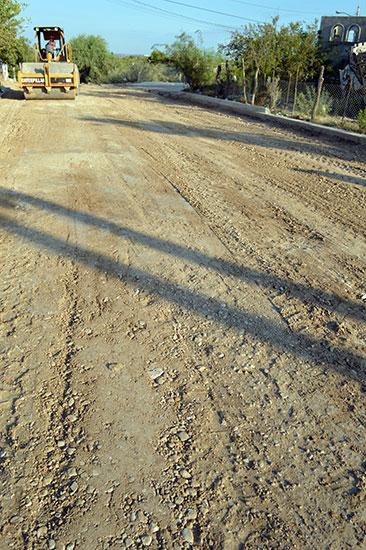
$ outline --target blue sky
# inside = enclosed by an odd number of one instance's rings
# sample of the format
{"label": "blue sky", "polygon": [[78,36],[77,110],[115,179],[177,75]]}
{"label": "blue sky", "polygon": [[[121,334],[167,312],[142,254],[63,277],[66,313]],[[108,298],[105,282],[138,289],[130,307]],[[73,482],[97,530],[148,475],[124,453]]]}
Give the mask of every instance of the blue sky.
{"label": "blue sky", "polygon": [[216,47],[219,43],[226,43],[230,36],[230,31],[250,22],[269,22],[274,15],[280,15],[280,24],[286,24],[292,21],[312,22],[316,18],[320,21],[321,15],[335,15],[336,10],[345,12],[351,15],[356,15],[358,4],[360,8],[360,15],[366,16],[366,4],[349,2],[349,0],[325,0],[321,3],[314,0],[297,3],[286,0],[227,0],[223,3],[218,0],[136,0],[101,0],[94,2],[83,0],[63,0],[59,2],[51,2],[43,0],[28,0],[28,6],[22,13],[30,20],[25,23],[30,25],[23,33],[33,42],[33,26],[59,26],[64,29],[67,40],[81,33],[99,35],[106,39],[109,50],[115,53],[134,54],[149,54],[153,45],[173,42],[175,36],[183,31],[192,34],[199,29],[202,33],[204,47]]}

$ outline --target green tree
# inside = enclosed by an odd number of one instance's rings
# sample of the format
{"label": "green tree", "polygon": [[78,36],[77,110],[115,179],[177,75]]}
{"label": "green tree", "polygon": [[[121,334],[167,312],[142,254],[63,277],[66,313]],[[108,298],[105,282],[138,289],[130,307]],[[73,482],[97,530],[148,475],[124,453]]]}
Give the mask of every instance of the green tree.
{"label": "green tree", "polygon": [[149,57],[150,62],[154,64],[159,63],[163,63],[170,64],[171,60],[169,56],[165,53],[158,49],[157,50],[155,45]]}
{"label": "green tree", "polygon": [[30,43],[24,36],[21,36],[16,39],[13,54],[14,61],[13,65],[17,65],[22,62],[27,61],[34,61],[35,57],[34,50]]}
{"label": "green tree", "polygon": [[21,36],[23,19],[19,16],[25,4],[12,0],[0,0],[0,60],[7,63],[9,65],[14,65],[24,60],[23,56],[27,57],[29,54],[29,43]]}
{"label": "green tree", "polygon": [[73,60],[77,65],[79,69],[81,81],[88,82],[101,82],[105,79],[106,75],[111,67],[112,61],[112,55],[108,52],[106,40],[100,36],[82,34],[77,37],[71,39],[72,50],[73,56]]}
{"label": "green tree", "polygon": [[167,56],[171,64],[183,74],[188,84],[192,90],[200,89],[206,85],[212,84],[214,80],[217,65],[220,60],[219,55],[212,49],[206,49],[202,47],[201,37],[199,32],[196,33],[198,37],[197,43],[192,36],[183,32],[176,36],[176,40],[173,44],[164,46],[165,50],[164,54]]}
{"label": "green tree", "polygon": [[274,17],[271,23],[248,25],[232,32],[230,42],[220,48],[229,56],[238,62],[244,59],[246,70],[254,74],[254,85],[252,97],[252,104],[254,101],[258,84],[258,77],[261,73],[265,81],[268,77],[285,76],[291,79],[296,77],[296,82],[301,78],[306,78],[313,76],[324,60],[320,54],[320,46],[317,29],[317,21],[304,28],[303,23],[298,22],[277,28],[278,17]]}
{"label": "green tree", "polygon": [[289,83],[287,96],[289,96],[289,92],[292,78],[295,78],[294,102],[294,108],[296,103],[298,81],[312,77],[318,72],[327,54],[322,53],[317,28],[318,24],[316,20],[313,24],[308,25],[304,28],[302,23],[299,22],[291,23],[287,26],[281,28],[279,36],[282,49],[282,64],[281,71],[283,76],[289,79]]}
{"label": "green tree", "polygon": [[281,64],[281,48],[279,43],[277,26],[278,16],[275,16],[271,23],[251,24],[245,26],[231,33],[231,39],[228,44],[221,47],[226,54],[238,61],[244,59],[247,70],[254,72],[254,84],[252,96],[252,103],[254,104],[258,86],[258,78],[260,73],[265,78],[273,74],[278,72]]}

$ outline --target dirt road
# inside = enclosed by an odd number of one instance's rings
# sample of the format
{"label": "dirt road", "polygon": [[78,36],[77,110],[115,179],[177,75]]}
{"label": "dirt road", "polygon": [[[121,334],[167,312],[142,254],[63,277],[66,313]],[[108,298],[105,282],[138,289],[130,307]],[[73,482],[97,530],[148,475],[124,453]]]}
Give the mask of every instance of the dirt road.
{"label": "dirt road", "polygon": [[193,546],[215,550],[340,550],[366,548],[365,275],[366,241],[365,197],[366,185],[365,149],[353,145],[301,135],[247,119],[177,103],[149,93],[126,88],[85,86],[76,102],[27,102],[9,98],[0,100],[1,342],[0,397],[1,549],[184,549]]}

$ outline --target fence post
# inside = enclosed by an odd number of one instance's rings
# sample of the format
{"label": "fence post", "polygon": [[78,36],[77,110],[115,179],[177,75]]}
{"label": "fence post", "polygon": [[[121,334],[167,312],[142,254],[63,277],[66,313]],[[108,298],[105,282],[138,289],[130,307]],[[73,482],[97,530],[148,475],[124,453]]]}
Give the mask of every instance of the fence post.
{"label": "fence post", "polygon": [[219,93],[220,85],[220,77],[222,68],[220,63],[217,68],[216,76],[215,93],[215,97],[218,97]]}
{"label": "fence post", "polygon": [[344,120],[348,106],[350,94],[352,89],[352,81],[350,78],[348,85],[347,94],[346,96],[344,109],[342,118],[342,122],[343,124]]}
{"label": "fence post", "polygon": [[287,91],[286,102],[286,108],[288,108],[289,100],[290,91],[292,76],[291,72],[289,75],[289,79]]}
{"label": "fence post", "polygon": [[245,61],[243,56],[242,61],[243,79],[243,92],[244,102],[247,103],[248,103],[246,91],[246,78],[245,65]]}
{"label": "fence post", "polygon": [[311,121],[313,121],[316,115],[321,95],[322,88],[324,81],[324,66],[322,66],[321,69],[318,81],[317,92],[317,93],[313,108],[311,115]]}
{"label": "fence post", "polygon": [[225,64],[226,76],[225,93],[225,97],[226,99],[229,94],[230,88],[230,76],[229,63],[227,59]]}
{"label": "fence post", "polygon": [[296,75],[294,93],[293,104],[292,111],[292,115],[294,115],[295,111],[296,104],[297,98],[298,85],[299,75],[300,65],[298,65]]}
{"label": "fence post", "polygon": [[254,82],[252,95],[251,104],[254,105],[258,87],[258,79],[259,69],[257,66],[254,77]]}

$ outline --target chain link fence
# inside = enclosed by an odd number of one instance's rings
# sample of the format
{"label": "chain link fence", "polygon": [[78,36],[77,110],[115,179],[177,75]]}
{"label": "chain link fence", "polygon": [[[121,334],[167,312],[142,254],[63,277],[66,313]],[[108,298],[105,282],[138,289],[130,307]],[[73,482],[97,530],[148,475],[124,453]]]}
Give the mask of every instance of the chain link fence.
{"label": "chain link fence", "polygon": [[[269,107],[273,111],[282,113],[288,116],[293,116],[308,119],[312,118],[314,105],[317,99],[318,81],[300,82],[282,80],[272,82],[272,86],[262,79],[258,82],[258,88],[255,100],[255,104]],[[345,126],[348,122],[350,129],[359,130],[357,120],[360,112],[366,109],[366,86],[357,90],[353,88],[352,83],[342,87],[340,83],[329,83],[325,82],[322,86],[314,119],[318,122]],[[246,101],[251,103],[254,83],[252,78],[248,78],[245,83],[239,82],[232,83],[227,98],[243,101],[245,87]]]}
{"label": "chain link fence", "polygon": [[[321,118],[336,118],[356,120],[360,111],[366,108],[366,87],[356,90],[350,85],[343,88],[340,84],[332,83],[324,83],[322,87],[317,110],[316,115]],[[295,89],[295,83],[280,81],[278,86],[281,93],[275,109],[283,110],[292,114],[310,117],[316,100],[318,83],[314,82],[299,82],[297,86],[297,92]]]}

